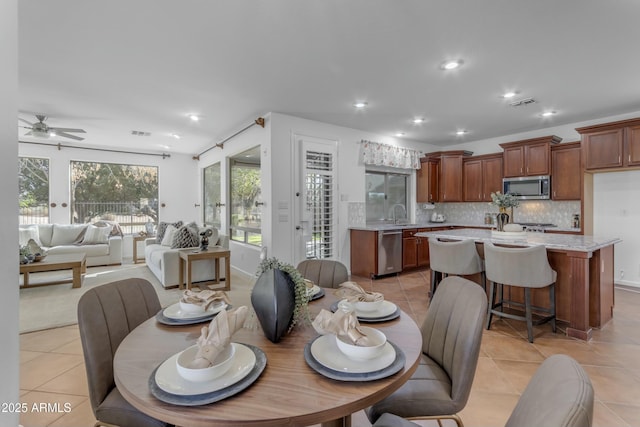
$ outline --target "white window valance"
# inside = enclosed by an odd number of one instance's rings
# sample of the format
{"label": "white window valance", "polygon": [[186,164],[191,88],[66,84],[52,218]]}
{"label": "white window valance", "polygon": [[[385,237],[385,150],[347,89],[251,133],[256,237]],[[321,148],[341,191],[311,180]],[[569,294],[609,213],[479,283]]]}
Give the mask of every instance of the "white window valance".
{"label": "white window valance", "polygon": [[363,140],[361,142],[361,157],[365,164],[394,167],[408,169],[420,169],[420,157],[422,153],[416,150]]}

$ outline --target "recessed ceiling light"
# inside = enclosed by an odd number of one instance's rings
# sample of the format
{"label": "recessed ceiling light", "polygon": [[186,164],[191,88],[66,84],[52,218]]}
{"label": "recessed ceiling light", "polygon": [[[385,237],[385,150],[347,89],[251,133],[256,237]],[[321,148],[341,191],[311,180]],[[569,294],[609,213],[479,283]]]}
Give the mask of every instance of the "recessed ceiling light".
{"label": "recessed ceiling light", "polygon": [[460,67],[464,62],[463,60],[450,60],[443,62],[441,65],[441,69],[446,70],[452,70]]}
{"label": "recessed ceiling light", "polygon": [[460,135],[458,136],[464,135],[469,132],[466,130],[457,130],[456,133],[456,135]]}
{"label": "recessed ceiling light", "polygon": [[50,131],[49,134],[52,138],[53,137],[57,136],[56,132],[54,131]]}
{"label": "recessed ceiling light", "polygon": [[542,115],[540,116],[545,117],[549,117],[556,114],[556,111],[547,111],[540,114]]}
{"label": "recessed ceiling light", "polygon": [[416,118],[412,120],[414,124],[419,124],[424,123],[425,119],[423,118]]}
{"label": "recessed ceiling light", "polygon": [[512,91],[511,92],[507,92],[502,95],[502,98],[507,99],[513,98],[513,97],[517,95],[518,92]]}
{"label": "recessed ceiling light", "polygon": [[194,114],[190,114],[189,116],[190,120],[195,121],[199,121],[200,119],[200,117],[198,115]]}
{"label": "recessed ceiling light", "polygon": [[397,137],[401,137],[405,135],[405,133],[403,132],[399,132],[395,133],[395,136]]}
{"label": "recessed ceiling light", "polygon": [[172,133],[170,136],[176,139],[181,139],[181,136],[178,134]]}
{"label": "recessed ceiling light", "polygon": [[357,102],[352,105],[356,108],[362,109],[360,108],[365,108],[368,104],[367,102]]}
{"label": "recessed ceiling light", "polygon": [[164,149],[168,150],[172,147],[171,146],[164,144],[159,144],[159,148],[160,147]]}

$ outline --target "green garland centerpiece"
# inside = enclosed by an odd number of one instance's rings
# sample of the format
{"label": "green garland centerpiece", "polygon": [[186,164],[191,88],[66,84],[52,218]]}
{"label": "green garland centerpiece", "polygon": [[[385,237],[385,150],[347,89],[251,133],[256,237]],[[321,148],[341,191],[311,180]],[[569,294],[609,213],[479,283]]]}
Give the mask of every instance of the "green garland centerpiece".
{"label": "green garland centerpiece", "polygon": [[290,264],[282,262],[274,257],[262,260],[258,268],[258,276],[266,271],[273,269],[280,270],[288,275],[294,285],[295,301],[295,305],[293,315],[287,332],[291,331],[297,323],[310,323],[310,316],[308,308],[308,304],[310,297],[307,292],[307,286],[302,276],[298,270]]}

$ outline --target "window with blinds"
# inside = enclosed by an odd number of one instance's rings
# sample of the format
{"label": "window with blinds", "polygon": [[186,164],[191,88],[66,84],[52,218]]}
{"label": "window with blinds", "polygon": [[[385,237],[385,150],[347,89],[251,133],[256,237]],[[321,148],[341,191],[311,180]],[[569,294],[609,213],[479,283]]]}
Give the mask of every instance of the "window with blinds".
{"label": "window with blinds", "polygon": [[305,204],[306,216],[311,226],[311,234],[305,244],[307,259],[321,259],[334,257],[335,253],[336,213],[334,200],[335,176],[334,166],[335,156],[331,153],[312,151],[306,151],[305,164]]}

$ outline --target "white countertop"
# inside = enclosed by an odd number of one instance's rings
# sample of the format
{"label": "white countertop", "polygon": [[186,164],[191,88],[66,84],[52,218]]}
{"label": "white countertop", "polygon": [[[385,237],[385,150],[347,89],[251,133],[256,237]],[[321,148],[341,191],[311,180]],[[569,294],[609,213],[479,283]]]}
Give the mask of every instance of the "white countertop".
{"label": "white countertop", "polygon": [[[483,224],[475,224],[451,222],[444,222],[440,223],[436,222],[429,222],[427,223],[397,224],[388,223],[360,225],[349,226],[349,229],[367,231],[399,230],[408,229],[447,227],[468,227],[481,228],[489,230],[496,227],[495,225]],[[581,229],[577,228],[549,227],[542,227],[549,232],[570,232],[579,233]]]}
{"label": "white countertop", "polygon": [[616,238],[568,234],[560,234],[527,232],[521,237],[498,238],[492,235],[491,230],[465,228],[465,229],[444,230],[438,231],[417,233],[416,236],[421,237],[433,237],[445,239],[458,240],[472,239],[477,242],[487,242],[509,244],[520,246],[530,246],[543,245],[549,249],[571,250],[582,252],[592,252],[604,247],[618,243],[622,241],[620,238]]}

